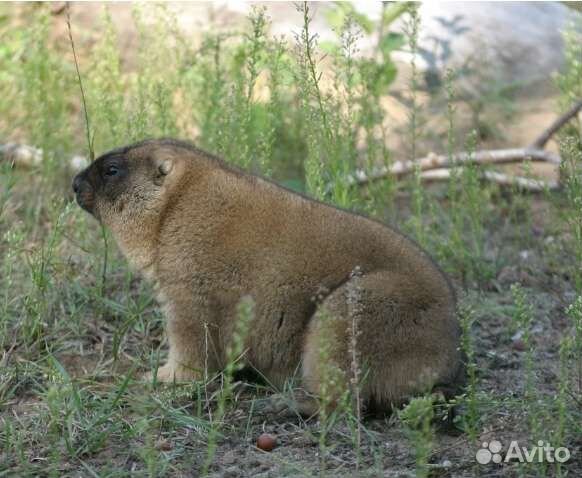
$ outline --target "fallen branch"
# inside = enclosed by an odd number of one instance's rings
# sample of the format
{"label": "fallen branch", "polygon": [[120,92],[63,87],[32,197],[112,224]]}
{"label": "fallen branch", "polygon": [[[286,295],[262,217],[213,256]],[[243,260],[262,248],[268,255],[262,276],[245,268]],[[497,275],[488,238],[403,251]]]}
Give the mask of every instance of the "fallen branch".
{"label": "fallen branch", "polygon": [[525,161],[544,162],[560,165],[560,158],[557,154],[540,149],[522,148],[506,149],[477,151],[473,153],[463,152],[451,156],[430,154],[426,157],[411,161],[397,161],[389,167],[380,168],[369,173],[360,170],[356,172],[354,177],[347,181],[359,186],[391,176],[400,177],[413,172],[418,168],[421,172],[471,164],[506,164]]}
{"label": "fallen branch", "polygon": [[538,149],[543,149],[551,137],[557,132],[574,117],[582,110],[582,99],[577,102],[568,110],[556,119],[536,140],[532,143],[531,148]]}
{"label": "fallen branch", "polygon": [[[539,192],[550,191],[559,189],[559,182],[555,181],[546,181],[535,179],[509,175],[491,171],[482,171],[481,174],[482,179],[495,183],[502,186],[514,187],[521,190],[531,192]],[[420,175],[422,179],[428,181],[448,180],[451,176],[452,170],[443,168],[424,172]]]}
{"label": "fallen branch", "polygon": [[[377,169],[368,173],[361,170],[356,171],[348,180],[348,184],[356,186],[363,186],[371,182],[387,178],[392,176],[398,178],[417,170],[422,171],[421,178],[430,180],[431,176],[427,171],[436,170],[469,164],[506,164],[526,161],[545,162],[556,165],[561,164],[561,157],[556,154],[543,149],[551,137],[556,133],[582,110],[582,98],[569,109],[555,120],[529,147],[521,148],[477,151],[473,153],[465,152],[458,153],[451,156],[431,153],[427,157],[406,161],[397,161],[390,166]],[[557,188],[557,184],[548,183],[538,189],[539,185],[529,179],[516,177],[514,183],[530,191],[543,190],[548,186],[552,189]],[[492,172],[486,172],[485,178],[503,184],[508,184],[510,176]],[[440,178],[444,173],[432,174],[433,179]]]}

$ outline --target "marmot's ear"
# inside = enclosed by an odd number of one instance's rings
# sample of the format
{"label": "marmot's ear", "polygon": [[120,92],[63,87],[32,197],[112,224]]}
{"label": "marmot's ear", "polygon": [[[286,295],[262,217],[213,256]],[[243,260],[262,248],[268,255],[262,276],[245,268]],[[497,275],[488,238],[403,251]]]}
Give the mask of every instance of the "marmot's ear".
{"label": "marmot's ear", "polygon": [[174,161],[171,159],[166,157],[164,158],[156,158],[155,163],[156,171],[156,175],[153,182],[157,185],[161,185],[165,179],[171,172],[174,167]]}
{"label": "marmot's ear", "polygon": [[167,176],[172,170],[174,165],[173,159],[169,159],[165,158],[167,159],[162,159],[158,161],[158,170],[159,174],[163,176]]}

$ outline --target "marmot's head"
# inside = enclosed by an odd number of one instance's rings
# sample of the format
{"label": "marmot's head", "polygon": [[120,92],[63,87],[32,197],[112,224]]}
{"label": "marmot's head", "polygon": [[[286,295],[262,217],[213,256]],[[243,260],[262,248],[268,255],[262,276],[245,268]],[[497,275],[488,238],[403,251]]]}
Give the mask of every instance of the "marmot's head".
{"label": "marmot's head", "polygon": [[121,225],[129,219],[143,219],[147,216],[158,216],[166,199],[168,187],[181,168],[177,167],[187,150],[184,146],[170,140],[152,140],[113,150],[100,156],[88,167],[74,178],[73,187],[78,204],[107,226]]}

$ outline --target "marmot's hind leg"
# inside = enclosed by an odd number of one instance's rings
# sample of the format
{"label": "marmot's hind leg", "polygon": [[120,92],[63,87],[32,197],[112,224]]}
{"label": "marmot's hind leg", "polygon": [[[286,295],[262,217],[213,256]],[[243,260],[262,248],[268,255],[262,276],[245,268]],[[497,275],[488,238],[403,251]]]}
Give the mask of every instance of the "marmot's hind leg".
{"label": "marmot's hind leg", "polygon": [[[376,272],[362,277],[355,277],[331,293],[323,302],[310,322],[305,340],[302,361],[303,383],[308,391],[323,398],[332,406],[340,400],[353,383],[355,366],[360,372],[359,392],[362,401],[374,403],[376,407],[388,411],[392,406],[401,404],[415,394],[430,392],[435,384],[451,384],[456,378],[460,362],[457,348],[458,330],[454,315],[454,300],[449,297],[432,297],[414,280],[403,275],[385,272]],[[354,336],[356,345],[354,355],[353,350]]]}

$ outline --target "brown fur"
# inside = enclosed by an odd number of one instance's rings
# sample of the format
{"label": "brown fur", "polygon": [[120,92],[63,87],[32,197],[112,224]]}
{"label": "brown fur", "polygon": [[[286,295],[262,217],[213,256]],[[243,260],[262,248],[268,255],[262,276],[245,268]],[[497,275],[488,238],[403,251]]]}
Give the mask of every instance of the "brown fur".
{"label": "brown fur", "polygon": [[[416,244],[396,231],[370,219],[303,197],[264,179],[240,171],[184,142],[153,139],[104,154],[74,180],[79,203],[112,230],[114,237],[132,265],[153,283],[166,318],[170,350],[167,364],[159,369],[156,377],[162,381],[201,379],[205,365],[214,371],[224,366],[226,352],[236,319],[236,307],[242,297],[249,294],[257,304],[247,343],[246,360],[270,381],[279,386],[300,368],[305,388],[316,395],[320,391],[321,375],[325,370],[319,349],[322,338],[333,344],[328,359],[348,377],[350,372],[349,334],[355,310],[360,334],[357,338],[359,360],[366,376],[362,389],[363,399],[384,407],[403,401],[412,394],[431,390],[434,385],[454,386],[461,368],[454,293],[444,274]],[[350,306],[349,289],[356,290],[357,306]],[[108,178],[103,174],[112,163],[118,174]],[[318,317],[326,310],[332,319],[326,326]]]}

